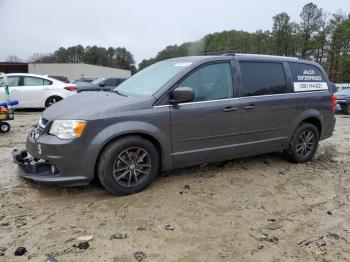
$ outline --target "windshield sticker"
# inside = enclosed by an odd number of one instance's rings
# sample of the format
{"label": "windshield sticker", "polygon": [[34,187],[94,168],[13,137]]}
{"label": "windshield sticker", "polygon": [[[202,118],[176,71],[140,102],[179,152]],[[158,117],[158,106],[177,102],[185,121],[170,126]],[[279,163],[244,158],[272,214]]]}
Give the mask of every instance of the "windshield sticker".
{"label": "windshield sticker", "polygon": [[294,91],[297,92],[310,91],[323,90],[327,90],[328,88],[328,86],[326,82],[294,82]]}
{"label": "windshield sticker", "polygon": [[173,66],[178,67],[187,67],[191,65],[193,63],[191,62],[181,62],[177,63]]}

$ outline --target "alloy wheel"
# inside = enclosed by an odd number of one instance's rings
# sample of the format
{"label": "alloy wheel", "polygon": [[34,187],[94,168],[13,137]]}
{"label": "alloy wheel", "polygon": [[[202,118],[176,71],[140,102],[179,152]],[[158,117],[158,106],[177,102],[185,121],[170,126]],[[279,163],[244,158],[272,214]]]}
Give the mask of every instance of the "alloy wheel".
{"label": "alloy wheel", "polygon": [[115,160],[113,166],[113,175],[117,183],[125,187],[133,187],[138,185],[143,182],[146,177],[150,174],[152,165],[152,160],[150,155],[145,149],[138,147],[131,147],[121,152]]}
{"label": "alloy wheel", "polygon": [[315,146],[315,134],[310,130],[304,130],[299,136],[296,145],[296,150],[297,154],[304,156],[311,154]]}

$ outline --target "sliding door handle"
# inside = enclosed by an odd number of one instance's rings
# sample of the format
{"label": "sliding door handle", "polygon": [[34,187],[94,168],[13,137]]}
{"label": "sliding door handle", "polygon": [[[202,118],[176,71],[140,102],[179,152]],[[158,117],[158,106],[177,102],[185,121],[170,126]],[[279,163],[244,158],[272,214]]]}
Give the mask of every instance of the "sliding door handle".
{"label": "sliding door handle", "polygon": [[238,111],[238,108],[232,107],[230,106],[225,108],[224,107],[223,112],[227,112]]}

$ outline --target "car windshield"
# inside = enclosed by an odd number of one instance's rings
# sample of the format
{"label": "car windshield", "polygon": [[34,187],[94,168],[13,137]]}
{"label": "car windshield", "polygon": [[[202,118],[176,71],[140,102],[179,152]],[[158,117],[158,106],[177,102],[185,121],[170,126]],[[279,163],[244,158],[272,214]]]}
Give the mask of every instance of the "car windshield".
{"label": "car windshield", "polygon": [[186,67],[192,64],[191,62],[181,62],[172,60],[174,61],[164,61],[156,63],[142,70],[126,80],[118,86],[115,90],[128,94],[135,95],[151,96],[154,94],[172,78],[175,76]]}
{"label": "car windshield", "polygon": [[91,82],[91,84],[96,85],[100,84],[100,81],[101,83],[104,79],[105,81],[105,78],[98,78],[94,80]]}
{"label": "car windshield", "polygon": [[337,95],[350,95],[350,88],[346,88],[346,89],[339,90],[336,94]]}

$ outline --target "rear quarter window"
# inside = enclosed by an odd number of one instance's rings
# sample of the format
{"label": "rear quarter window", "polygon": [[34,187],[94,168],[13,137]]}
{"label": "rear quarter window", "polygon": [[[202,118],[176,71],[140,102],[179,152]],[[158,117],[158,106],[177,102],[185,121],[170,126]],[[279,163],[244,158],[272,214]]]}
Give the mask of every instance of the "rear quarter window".
{"label": "rear quarter window", "polygon": [[309,64],[297,63],[290,63],[291,70],[293,79],[294,90],[295,92],[316,91],[328,90],[327,80],[326,80],[324,75],[320,69],[315,66]]}
{"label": "rear quarter window", "polygon": [[282,63],[268,62],[255,62],[239,61],[242,76],[243,88],[240,89],[240,97],[257,96],[266,95],[281,94],[286,93],[286,81],[284,69]]}

